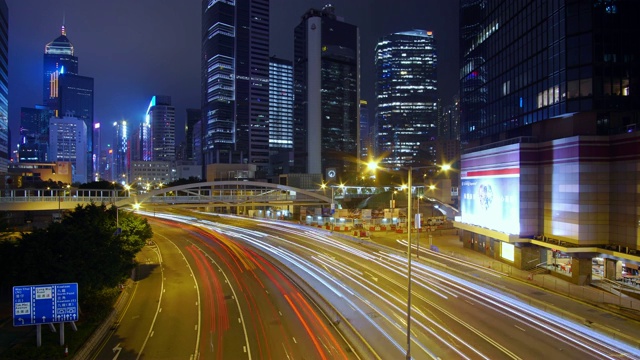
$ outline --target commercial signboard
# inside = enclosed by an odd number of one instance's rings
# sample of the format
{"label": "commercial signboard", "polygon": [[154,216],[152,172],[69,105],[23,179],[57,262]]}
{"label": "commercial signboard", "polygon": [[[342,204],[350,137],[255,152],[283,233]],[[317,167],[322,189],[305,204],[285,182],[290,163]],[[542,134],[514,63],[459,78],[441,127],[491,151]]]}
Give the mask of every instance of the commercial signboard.
{"label": "commercial signboard", "polygon": [[515,168],[508,168],[485,170],[465,171],[461,173],[460,199],[461,203],[461,221],[510,234],[520,234],[519,194],[520,190],[519,184],[519,168]]}
{"label": "commercial signboard", "polygon": [[64,322],[72,322],[78,319],[78,283],[63,283],[61,284],[35,285],[27,286],[13,286],[13,326],[22,326]]}

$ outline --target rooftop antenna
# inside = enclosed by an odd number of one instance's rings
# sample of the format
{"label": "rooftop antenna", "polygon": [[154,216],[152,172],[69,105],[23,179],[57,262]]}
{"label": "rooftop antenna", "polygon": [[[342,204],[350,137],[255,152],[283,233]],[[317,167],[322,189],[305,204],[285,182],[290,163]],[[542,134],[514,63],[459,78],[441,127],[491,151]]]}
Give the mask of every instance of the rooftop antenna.
{"label": "rooftop antenna", "polygon": [[61,31],[62,35],[66,36],[65,23],[65,19],[66,15],[64,11],[63,12],[63,19]]}

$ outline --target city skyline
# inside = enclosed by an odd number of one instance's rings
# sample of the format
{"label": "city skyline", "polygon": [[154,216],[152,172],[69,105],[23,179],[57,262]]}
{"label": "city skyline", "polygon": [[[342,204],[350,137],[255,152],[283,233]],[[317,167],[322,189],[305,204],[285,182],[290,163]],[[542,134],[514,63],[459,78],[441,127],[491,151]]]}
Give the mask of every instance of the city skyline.
{"label": "city skyline", "polygon": [[[68,38],[74,46],[81,74],[95,78],[95,121],[108,124],[124,119],[135,124],[142,123],[149,98],[158,92],[172,96],[176,109],[176,143],[184,139],[184,125],[187,108],[200,108],[200,1],[187,2],[167,1],[160,4],[147,0],[131,3],[117,0],[102,5],[99,12],[94,10],[92,4],[77,0],[38,2],[34,0],[8,0],[10,26],[9,31],[9,119],[12,138],[10,151],[14,151],[18,138],[20,108],[40,104],[42,97],[41,73],[44,46],[58,36],[64,20]],[[379,37],[398,31],[421,29],[433,31],[439,45],[440,70],[438,75],[442,98],[445,103],[458,91],[457,2],[427,1],[406,1],[402,9],[396,9],[382,1],[332,1],[338,15],[360,27],[362,56],[362,98],[370,103],[375,103],[373,84],[374,79],[373,52]],[[270,54],[291,60],[293,51],[293,30],[306,10],[324,6],[328,1],[308,1],[270,0]],[[112,142],[113,136],[104,135],[103,145]]]}

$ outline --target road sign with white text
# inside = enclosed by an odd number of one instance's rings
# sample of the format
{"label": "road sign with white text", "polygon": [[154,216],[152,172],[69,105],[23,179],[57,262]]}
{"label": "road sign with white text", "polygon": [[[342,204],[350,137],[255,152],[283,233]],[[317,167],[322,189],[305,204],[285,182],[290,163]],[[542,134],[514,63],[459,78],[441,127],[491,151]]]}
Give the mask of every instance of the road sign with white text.
{"label": "road sign with white text", "polygon": [[13,326],[21,326],[65,322],[72,322],[78,319],[78,283],[64,283],[60,284],[22,286],[13,286]]}

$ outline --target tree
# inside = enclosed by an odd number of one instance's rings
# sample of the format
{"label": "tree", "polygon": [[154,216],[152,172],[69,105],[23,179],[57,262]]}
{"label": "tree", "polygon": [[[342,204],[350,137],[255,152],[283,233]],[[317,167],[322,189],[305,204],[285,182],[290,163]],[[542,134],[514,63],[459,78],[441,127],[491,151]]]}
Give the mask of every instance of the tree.
{"label": "tree", "polygon": [[20,262],[14,262],[13,267],[17,267],[15,285],[30,284],[77,282],[80,288],[80,302],[86,296],[108,287],[114,287],[126,278],[135,265],[134,260],[136,255],[153,235],[151,228],[146,219],[122,210],[118,219],[118,225],[123,231],[116,233],[116,208],[103,205],[90,204],[83,206],[77,206],[73,212],[66,213],[60,223],[51,223],[48,228],[38,229],[31,233],[22,235],[15,248],[15,256],[20,258]]}

